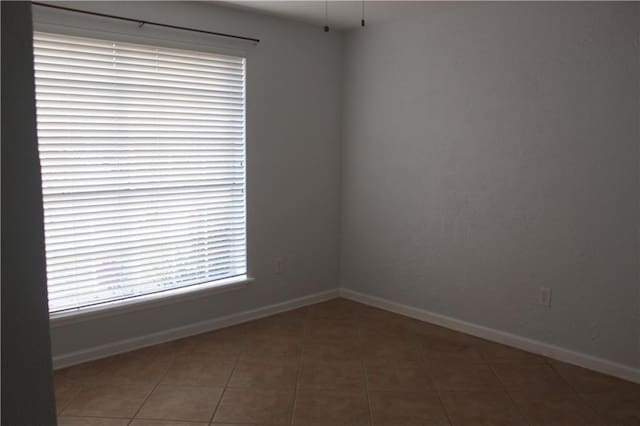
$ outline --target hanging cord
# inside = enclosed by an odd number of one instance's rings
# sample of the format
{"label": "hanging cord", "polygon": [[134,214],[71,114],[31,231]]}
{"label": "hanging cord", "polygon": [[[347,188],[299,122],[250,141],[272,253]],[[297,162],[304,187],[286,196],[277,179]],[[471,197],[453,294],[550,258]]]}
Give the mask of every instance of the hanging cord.
{"label": "hanging cord", "polygon": [[329,32],[330,29],[328,23],[328,0],[325,0],[325,21],[324,32]]}
{"label": "hanging cord", "polygon": [[361,3],[361,26],[364,27],[365,27],[365,0],[362,0]]}

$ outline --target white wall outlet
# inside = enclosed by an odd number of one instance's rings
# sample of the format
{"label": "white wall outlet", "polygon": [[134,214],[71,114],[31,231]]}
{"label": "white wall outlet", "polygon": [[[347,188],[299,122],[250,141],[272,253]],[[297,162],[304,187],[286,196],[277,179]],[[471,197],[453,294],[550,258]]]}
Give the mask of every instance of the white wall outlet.
{"label": "white wall outlet", "polygon": [[279,257],[275,259],[273,264],[274,268],[274,273],[277,274],[282,274],[284,271],[285,267],[285,263],[284,258],[280,257]]}
{"label": "white wall outlet", "polygon": [[547,307],[551,306],[552,291],[551,288],[543,287],[541,287],[540,290],[538,302],[540,305],[547,306]]}

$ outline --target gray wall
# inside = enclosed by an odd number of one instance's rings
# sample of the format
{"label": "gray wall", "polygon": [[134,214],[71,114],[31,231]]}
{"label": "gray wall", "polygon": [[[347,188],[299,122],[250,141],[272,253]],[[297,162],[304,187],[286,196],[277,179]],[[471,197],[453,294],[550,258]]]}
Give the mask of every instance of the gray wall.
{"label": "gray wall", "polygon": [[1,10],[2,18],[2,178],[2,248],[1,274],[2,288],[2,409],[1,424],[9,426],[43,426],[56,425],[53,395],[44,253],[43,214],[41,204],[41,188],[36,133],[30,3],[24,2],[2,2]]}
{"label": "gray wall", "polygon": [[[640,366],[639,179],[638,88],[640,73],[638,3],[547,3],[483,3],[425,6],[425,15],[349,33],[345,50],[345,103],[343,136],[341,282],[347,288],[633,366]],[[551,309],[536,304],[539,287],[551,287],[554,294]]]}
{"label": "gray wall", "polygon": [[[54,328],[52,332],[53,352],[58,355],[268,305],[337,287],[338,279],[339,173],[340,140],[339,117],[342,39],[337,33],[324,34],[320,28],[203,3],[177,2],[94,2],[88,3],[73,3],[71,7],[260,38],[262,43],[251,51],[247,69],[248,249],[250,274],[257,279],[248,288],[144,311]],[[285,258],[286,270],[282,275],[274,275],[273,262],[276,257]]]}

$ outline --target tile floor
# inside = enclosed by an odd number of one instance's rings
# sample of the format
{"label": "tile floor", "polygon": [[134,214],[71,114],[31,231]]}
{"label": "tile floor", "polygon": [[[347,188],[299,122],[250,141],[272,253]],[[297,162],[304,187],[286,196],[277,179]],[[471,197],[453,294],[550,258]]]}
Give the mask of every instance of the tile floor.
{"label": "tile floor", "polygon": [[569,426],[576,425],[623,426],[640,424],[640,386],[611,377],[342,299],[330,301],[232,327],[56,371],[55,376],[57,406],[60,426],[186,426],[297,425],[308,426],[547,425]]}

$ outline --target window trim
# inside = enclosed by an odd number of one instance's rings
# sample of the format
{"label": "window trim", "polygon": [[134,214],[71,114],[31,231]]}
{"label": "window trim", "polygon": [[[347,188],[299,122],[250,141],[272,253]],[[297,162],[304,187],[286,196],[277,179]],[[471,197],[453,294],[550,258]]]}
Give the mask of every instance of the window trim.
{"label": "window trim", "polygon": [[[247,170],[248,164],[247,153],[247,75],[245,74],[244,87],[245,98],[244,173],[244,189],[246,274],[148,294],[139,295],[125,299],[49,313],[50,329],[67,325],[89,321],[95,319],[121,315],[131,312],[142,311],[244,288],[255,280],[251,273],[250,260],[248,255],[249,235],[247,187]],[[68,17],[54,12],[40,10],[33,18],[33,32],[49,32],[81,37],[105,39],[110,38],[124,43],[157,44],[172,49],[184,49],[224,55],[240,56],[245,59],[245,73],[249,63],[250,50],[256,44],[243,41],[226,44],[222,42],[205,43],[201,36],[195,37],[190,34],[183,37],[171,38],[151,31],[145,27],[144,32],[139,28],[118,28],[111,22],[96,22],[94,28],[87,25],[69,25]],[[153,28],[154,31],[166,31],[163,29]]]}
{"label": "window trim", "polygon": [[255,279],[247,275],[233,277],[205,283],[138,296],[126,299],[77,308],[50,314],[49,319],[51,328],[107,317],[120,315],[126,313],[151,309],[166,305],[174,304],[190,300],[207,297],[212,295],[245,288]]}

